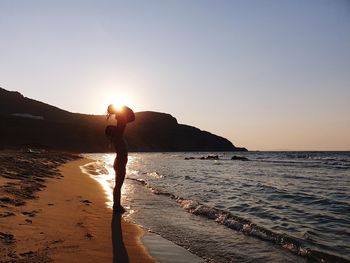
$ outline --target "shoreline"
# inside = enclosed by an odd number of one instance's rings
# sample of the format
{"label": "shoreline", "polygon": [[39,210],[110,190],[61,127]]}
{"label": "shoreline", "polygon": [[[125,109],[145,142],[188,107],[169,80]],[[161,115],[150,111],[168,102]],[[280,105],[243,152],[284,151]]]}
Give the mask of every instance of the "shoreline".
{"label": "shoreline", "polygon": [[[128,216],[121,218],[123,228],[123,224],[129,224],[139,229],[137,241],[140,247],[145,250],[148,255],[153,258],[154,262],[169,263],[186,263],[190,262],[195,263],[204,263],[204,260],[186,249],[159,235],[159,234],[147,231],[143,226],[128,220]],[[105,196],[105,206],[112,212],[113,194],[109,186],[105,181],[111,179],[101,167],[96,160],[90,160],[90,162],[80,166],[81,171],[89,178],[97,183]],[[129,183],[125,180],[124,187]],[[138,260],[134,262],[147,262]],[[125,261],[117,261],[121,263]],[[118,233],[119,231],[112,231]],[[125,234],[123,230],[123,235]]]}

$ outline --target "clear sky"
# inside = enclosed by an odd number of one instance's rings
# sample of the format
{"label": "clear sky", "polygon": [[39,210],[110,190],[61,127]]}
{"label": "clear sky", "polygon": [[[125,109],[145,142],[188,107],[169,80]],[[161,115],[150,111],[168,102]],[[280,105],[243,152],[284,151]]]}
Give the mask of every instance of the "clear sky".
{"label": "clear sky", "polygon": [[73,112],[103,114],[108,103],[120,97],[136,111],[152,110],[170,113],[181,123],[192,125],[228,138],[237,146],[244,146],[253,150],[350,150],[350,1],[346,0],[216,0],[157,0],[124,1],[84,0],[49,0],[36,1],[0,0],[0,86],[6,89],[19,91],[28,97],[34,98]]}

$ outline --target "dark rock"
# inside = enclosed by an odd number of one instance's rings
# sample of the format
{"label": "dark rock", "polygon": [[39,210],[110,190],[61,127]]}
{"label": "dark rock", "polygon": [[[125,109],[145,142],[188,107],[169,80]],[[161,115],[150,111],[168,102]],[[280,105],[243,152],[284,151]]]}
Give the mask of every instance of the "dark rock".
{"label": "dark rock", "polygon": [[249,161],[249,159],[245,157],[241,156],[234,156],[230,159],[233,160],[248,161]]}
{"label": "dark rock", "polygon": [[209,155],[205,157],[200,157],[201,160],[219,160],[219,156],[217,155]]}

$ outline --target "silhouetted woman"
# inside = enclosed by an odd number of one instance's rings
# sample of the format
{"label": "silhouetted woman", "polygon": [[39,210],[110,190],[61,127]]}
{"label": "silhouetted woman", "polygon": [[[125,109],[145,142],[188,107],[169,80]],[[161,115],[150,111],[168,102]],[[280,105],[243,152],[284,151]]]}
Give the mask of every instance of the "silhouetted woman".
{"label": "silhouetted woman", "polygon": [[121,188],[123,184],[125,178],[127,161],[128,161],[128,156],[127,145],[125,140],[123,136],[127,124],[135,120],[135,115],[133,111],[129,108],[125,106],[117,110],[113,105],[109,105],[107,110],[108,114],[108,119],[111,115],[115,115],[117,122],[117,126],[111,125],[107,125],[105,132],[107,136],[111,138],[116,152],[116,157],[114,163],[114,169],[116,174],[114,191],[113,192],[113,211],[117,213],[122,213],[126,211],[121,205]]}

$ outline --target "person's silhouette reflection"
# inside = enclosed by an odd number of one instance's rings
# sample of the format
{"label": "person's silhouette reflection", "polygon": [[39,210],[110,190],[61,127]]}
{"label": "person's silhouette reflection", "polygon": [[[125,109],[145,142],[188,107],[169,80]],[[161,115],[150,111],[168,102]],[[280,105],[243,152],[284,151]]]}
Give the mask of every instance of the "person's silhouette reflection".
{"label": "person's silhouette reflection", "polygon": [[111,228],[112,232],[112,236],[113,254],[113,263],[129,263],[129,258],[123,240],[121,224],[121,214],[119,213],[113,213],[112,220]]}

